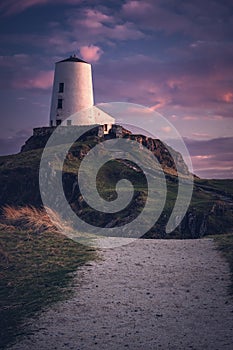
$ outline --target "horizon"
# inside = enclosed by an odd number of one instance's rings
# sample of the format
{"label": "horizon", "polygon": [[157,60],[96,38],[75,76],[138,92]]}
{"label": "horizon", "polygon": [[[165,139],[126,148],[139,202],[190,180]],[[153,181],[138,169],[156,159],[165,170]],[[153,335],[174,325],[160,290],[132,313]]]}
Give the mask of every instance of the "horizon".
{"label": "horizon", "polygon": [[233,135],[232,129],[233,85],[233,43],[232,39],[233,23],[232,19],[233,5],[230,0],[218,1],[178,1],[175,6],[172,0],[167,2],[147,0],[143,2],[132,0],[107,2],[74,0],[54,2],[50,0],[23,0],[19,3],[15,0],[3,0],[0,5],[1,33],[0,73],[2,78],[0,86],[2,106],[0,140],[0,155],[20,152],[20,148],[32,134],[32,128],[48,126],[55,62],[75,54],[82,59],[92,64],[95,103],[106,103],[114,101],[127,102],[144,105],[161,114],[176,128],[183,138],[192,158],[194,174],[202,178],[233,178],[233,161],[232,157]]}

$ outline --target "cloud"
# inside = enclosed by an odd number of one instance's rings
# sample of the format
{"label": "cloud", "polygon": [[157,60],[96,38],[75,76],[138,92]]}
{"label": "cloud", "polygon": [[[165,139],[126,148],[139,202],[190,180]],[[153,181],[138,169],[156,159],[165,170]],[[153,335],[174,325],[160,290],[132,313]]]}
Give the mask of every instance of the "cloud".
{"label": "cloud", "polygon": [[232,103],[233,101],[233,92],[228,92],[224,94],[223,97],[223,101],[227,102],[228,103]]}
{"label": "cloud", "polygon": [[10,15],[18,13],[20,13],[31,7],[38,5],[43,5],[49,3],[49,0],[23,0],[19,1],[15,0],[3,0],[0,5],[0,11],[5,15]]}
{"label": "cloud", "polygon": [[103,53],[103,51],[100,47],[93,45],[89,45],[91,46],[84,46],[80,47],[80,52],[83,59],[88,62],[97,62],[100,58]]}
{"label": "cloud", "polygon": [[23,89],[40,89],[44,90],[48,89],[52,86],[54,73],[53,71],[39,71],[39,72],[34,75],[36,76],[31,76],[26,78],[22,78],[14,81],[13,83],[13,87]]}
{"label": "cloud", "polygon": [[213,178],[232,178],[233,174],[233,157],[232,153],[233,145],[233,137],[229,137],[225,138],[219,138],[208,140],[203,140],[199,141],[187,139],[185,141],[191,156],[194,170],[194,173],[202,177]]}
{"label": "cloud", "polygon": [[186,115],[188,116],[184,116],[183,119],[184,120],[190,121],[191,120],[196,120],[199,118],[196,116]]}
{"label": "cloud", "polygon": [[203,0],[189,1],[177,0],[175,6],[173,1],[156,0],[144,0],[143,2],[138,0],[127,0],[122,7],[122,13],[124,17],[132,21],[137,21],[138,26],[141,28],[153,30],[168,35],[173,35],[176,33],[187,36],[194,39],[190,43],[194,49],[206,41],[212,39],[217,40],[231,37],[232,27],[229,23],[231,21],[232,5],[229,1],[201,1]]}
{"label": "cloud", "polygon": [[173,129],[169,126],[164,126],[166,127],[162,127],[162,131],[164,131],[166,133],[170,133],[172,130]]}
{"label": "cloud", "polygon": [[[62,3],[65,1],[61,0],[52,1],[50,0],[2,0],[0,6],[0,11],[4,16],[8,16],[16,14],[23,12],[29,8],[40,5],[47,5],[45,4],[53,5],[57,5],[57,3]],[[82,0],[66,0],[66,4],[78,4],[82,2]]]}
{"label": "cloud", "polygon": [[1,77],[0,84],[0,89],[10,88],[17,89],[38,89],[45,90],[50,88],[53,83],[53,79],[54,71],[50,69],[51,70],[44,70],[39,67],[45,65],[45,61],[42,55],[33,55],[31,56],[24,53],[21,53],[10,56],[0,56],[0,73]]}
{"label": "cloud", "polygon": [[[143,31],[138,29],[136,24],[129,21],[122,20],[121,16],[115,13],[109,8],[103,6],[99,7],[95,3],[98,9],[93,8],[94,0],[88,0],[92,6],[87,8],[88,2],[70,0],[66,5],[83,2],[83,6],[75,7],[71,10],[68,8],[60,22],[51,21],[48,26],[39,33],[20,33],[20,43],[18,33],[14,33],[0,34],[0,39],[4,45],[18,45],[22,46],[29,45],[33,48],[41,48],[45,54],[51,54],[53,50],[53,55],[71,52],[76,52],[80,47],[94,45],[99,46],[99,42],[109,46],[115,45],[116,41],[138,40],[146,37]],[[51,6],[51,0],[35,0],[36,2],[23,0],[20,2],[12,0],[11,5],[17,8],[19,2],[22,6],[33,6],[37,4],[40,5],[49,3]],[[0,6],[0,10],[6,7],[6,2],[4,1],[5,6]],[[58,4],[60,3],[64,5],[63,1],[59,0]]]}
{"label": "cloud", "polygon": [[[180,114],[188,121],[202,119],[220,121],[226,118],[232,118],[233,100],[231,103],[231,95],[227,94],[227,102],[222,98],[232,83],[232,70],[233,54],[231,53],[232,62],[225,61],[225,57],[229,57],[227,50],[222,49],[222,56],[219,56],[217,48],[216,51],[209,52],[205,50],[197,56],[190,53],[176,53],[171,57],[161,60],[156,57],[141,55],[126,56],[118,60],[113,60],[103,61],[103,64],[99,66],[95,73],[98,77],[98,86],[97,93],[106,87],[105,92],[107,96],[111,93],[115,100],[126,96],[130,102],[141,103],[161,111],[168,108],[173,109],[173,113]],[[111,81],[114,81],[114,87],[110,89]],[[217,61],[216,65],[211,60]]]}
{"label": "cloud", "polygon": [[80,24],[87,28],[93,29],[97,29],[103,27],[103,24],[110,23],[115,23],[115,18],[100,11],[95,9],[85,8],[87,9],[83,9],[82,14],[80,17],[78,21],[79,23]]}
{"label": "cloud", "polygon": [[[231,98],[230,91],[233,54],[231,63],[225,62],[225,57],[229,55],[224,51],[218,62],[218,71],[211,63],[211,54],[216,60],[216,55],[207,51],[197,53],[198,57],[185,54],[181,53],[165,60],[161,60],[155,57],[137,54],[121,57],[121,59],[106,59],[106,55],[102,56],[103,51],[100,45],[90,44],[82,45],[70,39],[70,33],[64,32],[57,32],[50,36],[39,38],[31,37],[31,41],[42,47],[44,52],[52,47],[56,57],[46,58],[48,62],[43,62],[39,56],[31,57],[23,53],[12,56],[0,56],[1,87],[9,86],[20,87],[31,85],[45,90],[51,84],[52,78],[49,83],[46,77],[38,77],[38,72],[47,69],[41,69],[42,65],[52,68],[52,63],[63,57],[65,51],[76,52],[78,47],[84,59],[91,62],[100,62],[93,72],[95,81],[96,101],[103,101],[118,100],[138,103],[148,106],[165,114],[168,109],[188,122],[204,120],[211,120],[217,122],[232,118],[233,102]],[[109,15],[108,18],[103,17],[103,21],[110,21]],[[22,68],[18,70],[19,63]]]}
{"label": "cloud", "polygon": [[106,45],[106,40],[119,40],[123,41],[130,40],[137,40],[145,37],[143,31],[138,29],[135,23],[128,21],[124,21],[118,16],[112,16],[107,13],[109,10],[105,8],[102,11],[94,9],[85,8],[83,9],[79,9],[79,11],[72,11],[69,16],[67,22],[70,27],[72,31],[73,35],[77,37],[77,33],[82,32],[82,38],[80,38],[80,41],[85,42],[89,44],[95,42],[104,42]]}
{"label": "cloud", "polygon": [[201,138],[207,139],[210,138],[210,135],[206,133],[200,132],[194,132],[193,131],[192,136],[194,136],[200,139]]}
{"label": "cloud", "polygon": [[[142,103],[162,111],[163,108],[171,107],[183,109],[199,107],[210,111],[210,120],[212,115],[231,118],[232,114],[233,101],[231,89],[232,84],[231,77],[233,57],[233,48],[229,43],[196,39],[189,42],[197,45],[186,44],[181,40],[182,46],[170,45],[162,54],[167,55],[159,59],[154,54],[150,57],[138,59],[140,55],[133,55],[120,61],[111,61],[109,65],[109,84],[112,77],[115,87],[112,91],[112,97],[115,93],[120,97],[126,98],[130,101]],[[100,6],[68,10],[64,18],[66,29],[57,23],[56,27],[51,27],[48,35],[24,34],[20,36],[21,43],[42,48],[45,53],[51,54],[51,47],[54,55],[63,55],[67,52],[77,52],[78,48],[83,51],[83,55],[91,62],[99,61],[102,51],[94,51],[93,47],[99,47],[105,45],[114,45],[120,41],[140,40],[144,38],[149,39],[144,29],[149,27],[155,31],[171,25],[173,34],[179,27],[176,20],[185,18],[184,28],[191,20],[192,9],[197,15],[201,15],[201,11],[194,8],[190,2],[183,4],[185,9],[178,14],[170,4],[164,4],[160,0],[156,3],[149,0],[142,1],[126,1],[119,12],[115,13],[110,7]],[[219,8],[214,5],[212,10],[215,18],[218,12],[226,16],[226,3]],[[1,37],[4,42],[14,41],[18,43],[18,35]],[[207,7],[198,0],[200,6],[204,14],[208,14]],[[106,89],[106,94],[111,93]],[[153,43],[148,41],[148,45]]]}
{"label": "cloud", "polygon": [[195,156],[204,155],[210,155],[216,157],[221,154],[223,153],[231,156],[232,161],[233,160],[233,156],[232,152],[233,146],[233,137],[222,137],[224,138],[219,138],[207,140],[198,140],[200,141],[194,140],[186,139],[186,143],[189,148],[190,146],[190,151],[191,155]]}
{"label": "cloud", "polygon": [[0,58],[0,67],[2,67],[5,69],[11,67],[9,68],[13,68],[16,65],[27,65],[30,61],[30,56],[24,53],[19,53],[11,56],[7,55],[1,55]]}
{"label": "cloud", "polygon": [[176,31],[181,31],[188,26],[189,22],[186,17],[177,11],[173,11],[173,5],[164,6],[162,0],[157,1],[157,2],[146,0],[142,3],[141,1],[133,1],[129,0],[122,6],[123,15],[127,18],[131,20],[136,20],[139,26],[142,27],[152,29],[158,31],[162,31],[165,33],[170,34]]}
{"label": "cloud", "polygon": [[12,137],[4,138],[0,138],[0,145],[1,155],[7,155],[17,153],[19,152],[22,146],[25,142],[31,135],[32,131],[31,130],[23,129],[24,130],[20,130],[13,135]]}

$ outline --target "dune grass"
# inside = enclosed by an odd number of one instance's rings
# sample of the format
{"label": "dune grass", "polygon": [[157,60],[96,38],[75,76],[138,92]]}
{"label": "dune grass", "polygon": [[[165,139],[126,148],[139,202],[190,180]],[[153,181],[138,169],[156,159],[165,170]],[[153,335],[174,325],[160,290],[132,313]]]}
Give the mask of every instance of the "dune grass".
{"label": "dune grass", "polygon": [[61,219],[58,214],[49,208],[46,209],[42,208],[37,208],[30,206],[16,207],[7,205],[2,208],[2,214],[4,219],[4,223],[6,223],[6,227],[12,226],[17,228],[21,230],[28,230],[34,233],[40,233],[49,231],[52,232],[63,232],[61,230],[72,231],[72,227],[69,227],[68,223]]}
{"label": "dune grass", "polygon": [[87,247],[75,242],[60,234],[54,228],[54,224],[50,222],[48,217],[43,210],[37,209],[31,207],[19,208],[6,207],[3,211],[5,216],[5,221],[0,226],[0,348],[4,349],[7,345],[15,340],[18,335],[26,334],[27,330],[21,325],[30,317],[34,315],[53,303],[62,300],[72,292],[72,282],[74,274],[78,267],[89,261],[97,258],[97,254],[93,248]]}

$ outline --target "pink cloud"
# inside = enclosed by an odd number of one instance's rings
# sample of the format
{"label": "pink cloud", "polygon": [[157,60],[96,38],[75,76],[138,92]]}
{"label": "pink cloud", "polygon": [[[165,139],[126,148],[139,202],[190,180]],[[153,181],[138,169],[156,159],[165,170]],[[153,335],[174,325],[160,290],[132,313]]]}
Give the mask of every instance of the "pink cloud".
{"label": "pink cloud", "polygon": [[128,0],[122,7],[122,12],[125,17],[133,21],[137,20],[138,26],[151,29],[163,31],[169,34],[174,31],[180,31],[186,29],[191,25],[186,17],[174,12],[168,7],[163,6],[163,1],[159,0],[156,2],[153,0],[146,0],[142,1]]}
{"label": "pink cloud", "polygon": [[[56,5],[58,3],[62,3],[65,1],[61,0],[54,1],[48,0],[2,0],[0,6],[0,10],[3,14],[7,16],[23,12],[24,11],[31,7],[39,5],[52,4]],[[83,0],[66,0],[67,5],[68,4],[77,4],[81,2]]]}
{"label": "pink cloud", "polygon": [[189,45],[192,49],[197,49],[204,42],[209,40],[210,38],[214,40],[221,38],[223,40],[222,36],[230,35],[228,21],[219,21],[219,18],[225,18],[227,12],[229,12],[229,18],[230,16],[230,10],[229,6],[226,2],[214,1],[211,8],[203,0],[187,1],[182,2],[182,11],[176,11],[171,1],[157,0],[146,0],[142,1],[136,0],[126,0],[122,8],[122,14],[127,20],[136,21],[139,28],[147,28],[167,34],[184,33],[191,35],[192,39]]}
{"label": "pink cloud", "polygon": [[88,27],[93,28],[97,28],[101,27],[103,23],[114,23],[115,21],[114,17],[104,14],[104,13],[97,10],[89,9],[85,9],[84,12],[84,16],[83,23]]}
{"label": "pink cloud", "polygon": [[23,0],[19,1],[15,0],[3,0],[0,5],[0,9],[4,14],[5,15],[11,15],[16,13],[20,13],[29,8],[36,5],[41,5],[45,4],[49,2],[49,0]]}
{"label": "pink cloud", "polygon": [[232,92],[228,92],[224,94],[222,98],[224,102],[231,103],[233,102],[233,93]]}
{"label": "pink cloud", "polygon": [[141,115],[142,113],[142,109],[143,111],[143,115],[151,115],[153,112],[154,111],[150,108],[142,108],[141,106],[133,105],[129,105],[127,108],[126,114],[127,113],[131,113],[135,115],[137,114]]}
{"label": "pink cloud", "polygon": [[95,41],[102,41],[106,43],[106,39],[115,40],[134,40],[139,39],[145,37],[145,34],[137,28],[137,27],[134,23],[127,21],[122,22],[119,18],[111,16],[102,12],[98,10],[85,9],[83,10],[71,15],[68,22],[73,31],[73,35],[76,35],[77,30],[83,33],[82,38],[84,42],[88,43]]}
{"label": "pink cloud", "polygon": [[161,94],[161,93],[157,92],[154,96],[154,99],[156,99],[156,103],[150,107],[153,111],[156,111],[164,107],[168,104],[170,103],[169,98],[170,97]]}
{"label": "pink cloud", "polygon": [[208,120],[221,121],[223,120],[223,116],[219,115],[212,115],[208,116],[209,115],[203,117],[204,120]]}
{"label": "pink cloud", "polygon": [[[231,67],[225,64],[223,72],[221,65],[215,75],[215,67],[209,66],[209,53],[205,52],[206,57],[202,58],[202,65],[191,60],[186,60],[180,57],[180,61],[175,62],[175,70],[173,61],[164,62],[153,58],[139,55],[125,57],[120,60],[112,60],[103,64],[100,68],[99,80],[103,81],[103,74],[107,77],[105,83],[100,85],[97,80],[98,90],[105,100],[109,93],[115,99],[127,99],[127,101],[141,103],[168,115],[173,114],[179,115],[181,119],[188,121],[212,120],[218,122],[226,118],[232,118],[231,104],[219,99],[227,92],[225,84],[229,83],[223,79],[227,76],[231,77]],[[112,87],[111,80],[114,81],[114,88]],[[231,95],[226,96],[229,100]]]}
{"label": "pink cloud", "polygon": [[197,116],[193,116],[187,115],[189,116],[185,116],[184,115],[183,120],[188,120],[188,121],[192,120],[196,120],[199,118]]}
{"label": "pink cloud", "polygon": [[45,90],[51,87],[53,83],[53,79],[54,73],[53,71],[40,71],[33,77],[23,79],[19,79],[12,83],[15,88],[37,89],[40,89]]}
{"label": "pink cloud", "polygon": [[152,10],[153,10],[153,6],[145,1],[144,2],[140,1],[132,0],[134,1],[129,1],[125,3],[122,7],[124,13],[127,14],[137,14],[141,16],[142,14],[147,13]]}
{"label": "pink cloud", "polygon": [[171,89],[175,89],[179,88],[178,89],[182,88],[182,87],[184,83],[183,79],[177,79],[176,78],[172,79],[170,81],[170,78],[167,82],[167,86]]}
{"label": "pink cloud", "polygon": [[186,139],[186,145],[190,152],[194,169],[194,173],[200,176],[203,176],[207,178],[232,178],[233,173],[233,169],[232,148],[233,140],[232,136],[227,138],[209,139],[202,140],[197,141],[189,139]]}
{"label": "pink cloud", "polygon": [[196,155],[198,156],[193,156],[193,160],[194,159],[204,160],[209,159],[214,157],[211,155]]}
{"label": "pink cloud", "polygon": [[198,156],[193,156],[191,157],[194,170],[195,174],[201,177],[210,178],[232,178],[233,172],[233,167],[232,162],[223,160],[224,161],[221,161],[217,159],[215,159],[214,155],[209,155],[211,156],[205,155],[203,155]]}
{"label": "pink cloud", "polygon": [[103,51],[100,47],[93,45],[89,45],[91,46],[83,46],[80,48],[80,52],[83,59],[88,62],[97,62],[100,58],[103,53]]}
{"label": "pink cloud", "polygon": [[163,132],[164,131],[166,133],[170,133],[172,130],[173,129],[169,126],[166,126],[161,128]]}
{"label": "pink cloud", "polygon": [[195,132],[191,134],[195,137],[207,139],[211,137],[210,136],[208,133]]}
{"label": "pink cloud", "polygon": [[119,24],[115,26],[114,30],[109,33],[112,38],[123,40],[132,39],[139,39],[144,37],[145,35],[140,31],[136,29],[134,24],[129,22],[127,22],[123,24]]}

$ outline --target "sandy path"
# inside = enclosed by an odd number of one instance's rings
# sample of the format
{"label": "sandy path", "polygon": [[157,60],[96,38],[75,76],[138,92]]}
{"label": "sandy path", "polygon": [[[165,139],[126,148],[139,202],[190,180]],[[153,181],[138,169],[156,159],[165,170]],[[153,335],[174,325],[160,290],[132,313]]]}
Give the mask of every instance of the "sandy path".
{"label": "sandy path", "polygon": [[[70,300],[56,305],[50,310],[43,313],[40,318],[31,323],[31,327],[34,333],[15,345],[11,350],[47,350],[61,349],[90,350],[94,349],[113,350],[129,349],[133,350],[168,349],[190,349],[233,350],[233,303],[227,295],[227,287],[229,283],[229,269],[225,261],[214,248],[214,243],[209,239],[204,240],[187,241],[138,240],[129,245],[108,250],[103,250],[102,255],[104,260],[83,268],[78,272],[75,296]],[[82,283],[78,284],[81,278]]]}

